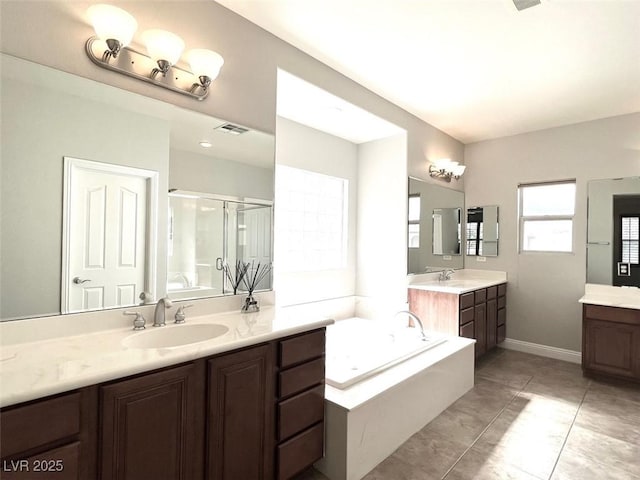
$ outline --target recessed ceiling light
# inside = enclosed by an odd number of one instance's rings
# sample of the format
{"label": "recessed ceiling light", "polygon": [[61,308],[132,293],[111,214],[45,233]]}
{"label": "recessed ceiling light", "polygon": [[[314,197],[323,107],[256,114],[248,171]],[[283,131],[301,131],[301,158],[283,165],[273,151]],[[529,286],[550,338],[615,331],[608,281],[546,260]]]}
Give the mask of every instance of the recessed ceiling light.
{"label": "recessed ceiling light", "polygon": [[211,148],[213,144],[207,141],[202,141],[198,143],[200,144],[199,145],[204,148]]}

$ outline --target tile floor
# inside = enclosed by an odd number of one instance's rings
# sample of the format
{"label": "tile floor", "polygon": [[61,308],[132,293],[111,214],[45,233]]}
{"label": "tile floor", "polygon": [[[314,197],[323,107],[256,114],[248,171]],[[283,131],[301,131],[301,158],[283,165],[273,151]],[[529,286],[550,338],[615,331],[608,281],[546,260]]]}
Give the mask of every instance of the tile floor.
{"label": "tile floor", "polygon": [[[364,480],[428,480],[435,479],[458,480],[476,479],[485,480],[517,479],[528,480],[640,480],[640,386],[621,382],[584,379],[579,365],[498,348],[476,364],[475,387],[411,438],[366,476]],[[297,480],[326,480],[325,476],[312,469],[299,476]]]}

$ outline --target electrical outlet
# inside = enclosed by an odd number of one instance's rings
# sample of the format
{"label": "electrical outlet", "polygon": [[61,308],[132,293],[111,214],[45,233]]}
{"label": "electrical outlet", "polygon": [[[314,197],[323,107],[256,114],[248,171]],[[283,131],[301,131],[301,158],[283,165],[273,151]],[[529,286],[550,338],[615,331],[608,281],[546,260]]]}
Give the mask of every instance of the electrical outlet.
{"label": "electrical outlet", "polygon": [[479,256],[476,258],[477,262],[486,262],[486,257],[482,256]]}
{"label": "electrical outlet", "polygon": [[452,256],[448,255],[444,255],[443,258],[443,260],[450,260],[448,261],[452,260]]}

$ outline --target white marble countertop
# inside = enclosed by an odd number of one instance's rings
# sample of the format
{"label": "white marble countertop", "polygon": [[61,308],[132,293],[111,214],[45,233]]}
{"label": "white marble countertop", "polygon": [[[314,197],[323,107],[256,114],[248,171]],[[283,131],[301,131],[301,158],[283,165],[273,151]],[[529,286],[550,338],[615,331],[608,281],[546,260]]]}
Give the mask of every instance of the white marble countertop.
{"label": "white marble countertop", "polygon": [[494,271],[471,270],[463,269],[454,272],[451,276],[451,280],[440,281],[436,278],[418,281],[409,285],[408,288],[425,290],[457,294],[463,294],[475,290],[508,282],[506,272]]}
{"label": "white marble countertop", "polygon": [[634,287],[616,287],[604,285],[590,284],[585,284],[585,295],[579,301],[580,303],[615,307],[621,308],[640,309],[640,288]]}
{"label": "white marble countertop", "polygon": [[229,327],[228,332],[219,337],[177,347],[163,348],[126,348],[122,343],[125,338],[156,330],[148,325],[146,331],[134,332],[131,327],[114,329],[91,333],[2,346],[0,350],[0,407],[7,406],[71,390],[224,352],[323,327],[333,323],[331,319],[319,317],[308,317],[266,306],[259,312],[245,314],[234,312],[219,313],[188,318],[187,323],[182,325],[170,324],[159,328],[180,330],[184,325],[201,324],[220,324]]}

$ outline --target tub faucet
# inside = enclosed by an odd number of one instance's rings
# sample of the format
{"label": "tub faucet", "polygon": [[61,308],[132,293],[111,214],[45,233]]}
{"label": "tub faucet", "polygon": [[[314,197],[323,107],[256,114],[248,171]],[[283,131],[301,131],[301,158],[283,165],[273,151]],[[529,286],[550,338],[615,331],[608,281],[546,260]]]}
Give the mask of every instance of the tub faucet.
{"label": "tub faucet", "polygon": [[[408,311],[401,311],[397,312],[394,316],[394,318],[402,314],[404,314],[408,316],[416,322],[420,329],[422,340],[424,341],[428,340],[425,333],[423,324],[418,316],[412,312],[407,310]],[[411,322],[410,321],[409,326],[411,326]],[[415,323],[414,326],[415,328]]]}
{"label": "tub faucet", "polygon": [[156,305],[154,315],[154,320],[153,327],[165,326],[166,323],[165,310],[172,306],[172,302],[169,298],[165,297],[160,299],[159,299]]}
{"label": "tub faucet", "polygon": [[451,269],[446,269],[448,270],[441,271],[439,277],[438,276],[439,281],[446,281],[451,279],[451,275],[455,273],[455,271]]}

